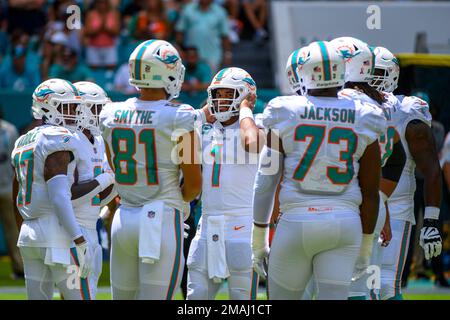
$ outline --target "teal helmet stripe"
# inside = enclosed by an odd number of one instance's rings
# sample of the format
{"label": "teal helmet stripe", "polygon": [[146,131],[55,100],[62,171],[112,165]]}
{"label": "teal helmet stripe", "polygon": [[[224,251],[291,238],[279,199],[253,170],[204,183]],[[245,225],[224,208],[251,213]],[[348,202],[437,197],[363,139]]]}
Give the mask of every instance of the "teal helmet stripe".
{"label": "teal helmet stripe", "polygon": [[216,81],[219,81],[223,78],[224,74],[228,69],[229,68],[225,68],[221,70],[218,74],[216,78]]}
{"label": "teal helmet stripe", "polygon": [[292,55],[291,64],[291,66],[296,82],[299,82],[299,80],[297,72],[297,57],[299,52],[299,48],[297,51],[296,49]]}
{"label": "teal helmet stripe", "polygon": [[369,74],[374,75],[375,71],[375,66],[376,60],[375,62],[376,56],[374,52],[374,48],[376,47],[370,46],[369,47],[370,51],[372,55],[372,64],[371,73]]}
{"label": "teal helmet stripe", "polygon": [[329,56],[327,48],[324,42],[322,41],[318,41],[318,44],[320,48],[322,57],[322,63],[324,76],[324,80],[327,81],[332,80],[331,73],[331,65]]}
{"label": "teal helmet stripe", "polygon": [[157,40],[152,39],[154,40],[149,40],[145,42],[144,43],[140,49],[136,57],[135,64],[135,79],[137,80],[141,80],[141,68],[142,60],[141,62],[142,57],[146,50],[149,45],[150,45]]}
{"label": "teal helmet stripe", "polygon": [[73,90],[75,95],[79,96],[80,95],[78,91],[74,85],[70,82],[66,80],[63,81],[65,81],[70,85]]}

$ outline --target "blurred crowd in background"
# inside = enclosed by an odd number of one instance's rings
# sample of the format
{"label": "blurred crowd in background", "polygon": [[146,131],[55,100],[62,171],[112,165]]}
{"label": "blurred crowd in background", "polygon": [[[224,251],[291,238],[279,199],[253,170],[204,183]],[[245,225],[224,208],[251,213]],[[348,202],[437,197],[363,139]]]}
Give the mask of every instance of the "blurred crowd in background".
{"label": "blurred crowd in background", "polygon": [[[233,59],[231,47],[242,38],[259,42],[266,41],[268,34],[266,30],[267,12],[267,0],[102,0],[14,0],[4,1],[0,0],[0,89],[11,89],[17,91],[33,90],[40,82],[50,78],[63,78],[73,82],[84,80],[94,81],[108,91],[120,91],[124,93],[134,93],[135,88],[128,85],[128,58],[133,49],[142,41],[154,38],[167,40],[174,44],[181,53],[186,69],[186,81],[183,89],[187,94],[205,90],[212,76],[222,66],[231,65]],[[77,17],[77,12],[73,5],[79,6],[81,15]]]}

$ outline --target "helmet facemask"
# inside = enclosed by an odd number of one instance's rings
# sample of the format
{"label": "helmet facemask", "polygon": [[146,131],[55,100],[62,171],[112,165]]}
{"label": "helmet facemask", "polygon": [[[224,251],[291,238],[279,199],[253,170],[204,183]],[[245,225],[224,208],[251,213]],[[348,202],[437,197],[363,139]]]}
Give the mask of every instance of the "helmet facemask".
{"label": "helmet facemask", "polygon": [[[215,87],[208,87],[208,108],[210,113],[220,122],[224,122],[239,114],[239,108],[241,102],[248,93],[248,90],[241,86],[237,87],[231,86],[220,86]],[[228,89],[226,92],[222,89]]]}
{"label": "helmet facemask", "polygon": [[98,136],[101,135],[100,126],[100,121],[99,116],[101,111],[105,104],[106,103],[92,102],[87,101],[81,105],[79,115],[77,121],[77,126],[78,130],[82,130],[86,129],[90,131],[92,135]]}
{"label": "helmet facemask", "polygon": [[375,68],[375,72],[373,76],[373,80],[369,84],[377,90],[377,91],[384,92],[392,92],[397,88],[398,76],[394,75],[391,69],[393,68],[381,67],[383,66],[378,66]]}
{"label": "helmet facemask", "polygon": [[49,105],[41,108],[43,112],[42,118],[44,121],[44,123],[58,126],[62,126],[72,131],[77,130],[77,125],[78,115],[80,108],[80,103],[76,102],[62,102],[53,100]]}

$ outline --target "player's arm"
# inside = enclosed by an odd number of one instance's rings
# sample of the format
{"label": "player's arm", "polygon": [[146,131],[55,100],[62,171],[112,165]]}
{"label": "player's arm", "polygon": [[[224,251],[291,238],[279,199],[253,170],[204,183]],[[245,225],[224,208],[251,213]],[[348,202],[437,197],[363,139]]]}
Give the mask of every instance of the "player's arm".
{"label": "player's arm", "polygon": [[202,185],[201,163],[200,162],[201,152],[199,152],[199,147],[200,143],[197,135],[194,130],[186,134],[185,134],[179,138],[178,143],[179,153],[181,162],[180,163],[180,168],[183,174],[183,183],[181,186],[181,191],[184,201],[187,202],[194,200],[201,191]]}
{"label": "player's arm", "polygon": [[424,195],[425,201],[424,222],[424,226],[421,231],[420,240],[420,245],[424,248],[426,260],[439,255],[442,249],[442,240],[437,229],[440,210],[442,181],[441,183],[441,171],[434,139],[431,129],[427,124],[419,120],[412,120],[407,126],[405,134],[409,149],[418,169],[421,171],[424,177]]}
{"label": "player's arm", "polygon": [[113,174],[110,172],[104,172],[96,177],[92,180],[85,182],[80,183],[76,180],[71,189],[73,205],[76,206],[84,202],[89,201],[93,197],[98,194],[99,194],[105,198],[110,194],[113,188],[115,179]]}
{"label": "player's arm", "polygon": [[360,207],[360,215],[363,235],[359,254],[355,264],[354,273],[352,279],[354,281],[358,279],[366,273],[366,269],[369,264],[372,250],[374,234],[373,234],[378,216],[379,204],[379,190],[381,171],[381,154],[377,139],[376,141],[367,146],[362,156],[359,161],[360,166],[358,176],[359,184],[362,196],[362,201]]}
{"label": "player's arm", "polygon": [[240,130],[241,138],[241,142],[247,152],[256,153],[260,152],[265,143],[265,134],[263,129],[257,127],[254,120],[253,115],[253,110],[256,99],[256,95],[250,95],[241,102],[239,114]]}
{"label": "player's arm", "polygon": [[73,155],[70,151],[58,151],[47,156],[44,167],[44,178],[47,184],[49,199],[53,206],[59,221],[67,232],[75,244],[79,265],[78,275],[82,278],[87,278],[93,267],[92,262],[92,255],[87,241],[82,234],[81,229],[76,220],[75,215],[71,201],[71,196],[69,183],[67,175],[68,164],[72,161]]}
{"label": "player's arm", "polygon": [[387,199],[391,196],[395,189],[401,177],[404,167],[406,163],[406,154],[402,142],[397,132],[394,137],[394,141],[393,150],[391,156],[387,160],[385,165],[382,169],[382,176],[380,182],[380,197],[382,197],[382,200],[385,205],[386,215],[385,223],[382,230],[381,234],[383,239],[383,246],[387,246],[392,238],[392,234],[390,224],[390,217]]}
{"label": "player's arm", "polygon": [[267,275],[265,264],[265,260],[269,253],[269,224],[273,210],[276,190],[282,174],[283,153],[281,148],[273,148],[271,141],[276,138],[277,145],[281,147],[281,142],[278,137],[274,135],[269,130],[267,144],[261,151],[259,167],[256,175],[253,196],[253,216],[254,224],[252,236],[252,255],[253,266],[255,270],[264,279]]}
{"label": "player's arm", "polygon": [[49,155],[45,160],[44,173],[44,178],[47,184],[49,197],[54,207],[59,220],[72,239],[77,244],[86,241],[82,235],[81,230],[76,220],[71,201],[70,190],[67,175],[67,168],[73,157],[70,151],[59,151]]}
{"label": "player's arm", "polygon": [[16,224],[19,230],[20,230],[23,220],[22,216],[21,216],[17,207],[17,198],[19,190],[19,184],[17,180],[16,176],[14,173],[12,188],[12,197],[13,209],[15,214]]}
{"label": "player's arm", "polygon": [[379,190],[381,171],[381,160],[380,151],[377,140],[367,147],[359,161],[360,165],[358,176],[359,183],[362,195],[362,201],[360,208],[362,227],[363,234],[368,235],[373,234],[378,215],[379,203]]}

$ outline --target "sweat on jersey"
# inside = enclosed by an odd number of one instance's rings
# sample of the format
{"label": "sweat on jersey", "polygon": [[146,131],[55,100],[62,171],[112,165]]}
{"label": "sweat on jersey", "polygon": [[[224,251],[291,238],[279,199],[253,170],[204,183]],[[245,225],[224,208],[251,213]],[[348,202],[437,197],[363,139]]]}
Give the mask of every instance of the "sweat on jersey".
{"label": "sweat on jersey", "polygon": [[362,199],[361,192],[358,181],[359,161],[367,146],[374,142],[386,129],[386,121],[381,109],[374,105],[356,100],[341,99],[328,97],[296,96],[284,96],[272,99],[264,110],[262,122],[265,128],[275,131],[281,140],[284,151],[284,169],[279,198],[281,211],[286,211],[292,208],[305,208],[317,206],[328,206],[331,210],[335,207],[348,209],[358,212]]}

